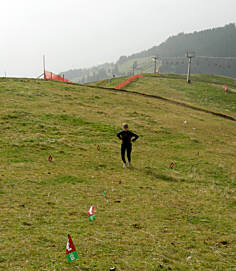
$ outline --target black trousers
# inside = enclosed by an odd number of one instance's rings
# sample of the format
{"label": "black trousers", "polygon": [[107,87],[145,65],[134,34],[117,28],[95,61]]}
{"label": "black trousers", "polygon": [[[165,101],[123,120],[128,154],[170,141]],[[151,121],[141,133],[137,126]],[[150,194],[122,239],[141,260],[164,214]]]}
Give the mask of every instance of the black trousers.
{"label": "black trousers", "polygon": [[132,148],[132,144],[121,144],[121,157],[123,162],[126,163],[125,154],[126,150],[127,152],[127,157],[129,162],[131,162],[131,156]]}

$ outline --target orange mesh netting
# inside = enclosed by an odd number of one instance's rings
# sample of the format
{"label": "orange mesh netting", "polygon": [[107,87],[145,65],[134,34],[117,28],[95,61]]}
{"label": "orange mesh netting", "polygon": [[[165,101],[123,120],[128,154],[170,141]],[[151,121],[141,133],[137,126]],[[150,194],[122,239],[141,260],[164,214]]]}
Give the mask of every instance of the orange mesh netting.
{"label": "orange mesh netting", "polygon": [[51,72],[45,71],[44,75],[44,79],[50,80],[54,80],[68,82],[72,83],[71,81],[62,77]]}
{"label": "orange mesh netting", "polygon": [[119,89],[125,86],[131,82],[132,81],[138,78],[142,78],[144,76],[142,75],[135,75],[129,78],[129,79],[114,87],[115,89]]}

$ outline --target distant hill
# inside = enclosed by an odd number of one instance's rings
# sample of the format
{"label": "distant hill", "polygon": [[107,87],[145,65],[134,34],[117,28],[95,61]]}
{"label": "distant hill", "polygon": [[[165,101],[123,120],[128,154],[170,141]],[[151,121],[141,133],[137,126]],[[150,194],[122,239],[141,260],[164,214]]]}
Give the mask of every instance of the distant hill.
{"label": "distant hill", "polygon": [[83,83],[111,78],[113,75],[118,76],[128,76],[134,73],[153,72],[154,66],[152,59],[153,56],[159,56],[158,67],[159,71],[165,73],[185,73],[187,62],[185,56],[186,51],[190,50],[196,52],[196,57],[193,62],[192,73],[205,73],[228,76],[232,77],[236,77],[236,28],[234,23],[225,26],[187,34],[183,33],[170,37],[164,42],[147,50],[128,56],[121,56],[116,63],[107,63],[87,69],[76,69],[63,72],[61,73],[67,78],[73,81]]}

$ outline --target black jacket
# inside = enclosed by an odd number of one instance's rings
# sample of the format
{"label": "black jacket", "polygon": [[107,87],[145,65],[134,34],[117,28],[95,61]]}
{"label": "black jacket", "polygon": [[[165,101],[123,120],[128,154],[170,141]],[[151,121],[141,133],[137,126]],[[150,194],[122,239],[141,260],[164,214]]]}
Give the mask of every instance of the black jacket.
{"label": "black jacket", "polygon": [[121,141],[122,139],[122,144],[126,144],[124,145],[130,144],[138,139],[139,136],[132,132],[128,130],[129,131],[122,131],[118,133],[117,132],[117,136]]}

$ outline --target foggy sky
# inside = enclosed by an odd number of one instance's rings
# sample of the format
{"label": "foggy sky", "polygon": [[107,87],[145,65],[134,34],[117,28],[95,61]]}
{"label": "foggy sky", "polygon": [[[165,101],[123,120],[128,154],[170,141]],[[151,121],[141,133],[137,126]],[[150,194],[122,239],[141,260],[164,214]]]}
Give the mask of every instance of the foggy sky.
{"label": "foggy sky", "polygon": [[46,54],[47,69],[56,73],[74,68],[82,68],[115,61],[122,55],[129,55],[147,49],[164,41],[170,36],[183,32],[191,32],[224,25],[230,23],[236,23],[236,0],[107,0],[5,0],[0,0],[0,78],[7,71],[7,76],[26,77],[36,77],[42,73],[42,55]]}

